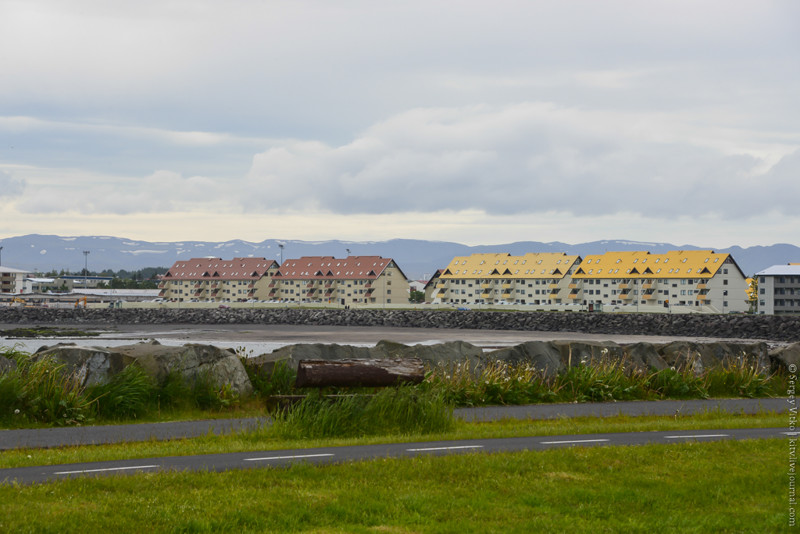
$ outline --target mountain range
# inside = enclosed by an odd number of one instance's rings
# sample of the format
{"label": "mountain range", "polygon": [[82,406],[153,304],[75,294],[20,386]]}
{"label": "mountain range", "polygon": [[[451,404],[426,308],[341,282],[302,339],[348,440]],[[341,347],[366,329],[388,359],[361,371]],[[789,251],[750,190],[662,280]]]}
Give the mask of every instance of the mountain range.
{"label": "mountain range", "polygon": [[[348,255],[377,255],[394,259],[409,279],[425,280],[438,269],[443,268],[456,256],[465,256],[474,253],[505,252],[516,255],[534,252],[561,252],[583,256],[611,251],[646,250],[652,253],[662,253],[672,250],[693,250],[710,248],[686,245],[618,240],[606,240],[575,244],[527,241],[493,245],[470,246],[452,242],[400,239],[370,242],[326,241],[313,242],[307,241],[270,239],[259,242],[236,240],[221,242],[189,241],[171,242],[153,242],[106,236],[91,236],[69,237],[50,235],[31,234],[0,239],[0,265],[35,272],[61,271],[80,272],[86,264],[90,272],[99,272],[105,269],[134,271],[147,267],[169,267],[177,260],[208,256],[226,259],[251,256],[277,260],[324,255],[342,258]],[[788,244],[775,244],[770,246],[734,247],[713,250],[720,253],[730,253],[747,277],[773,265],[800,262],[800,247]]]}

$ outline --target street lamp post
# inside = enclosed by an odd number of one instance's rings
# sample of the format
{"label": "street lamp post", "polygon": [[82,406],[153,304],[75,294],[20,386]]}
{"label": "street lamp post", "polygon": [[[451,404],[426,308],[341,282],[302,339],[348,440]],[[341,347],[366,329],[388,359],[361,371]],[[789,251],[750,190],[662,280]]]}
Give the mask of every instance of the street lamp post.
{"label": "street lamp post", "polygon": [[88,256],[90,252],[91,251],[85,250],[84,249],[83,253],[85,257],[84,279],[84,290],[88,289],[87,288],[88,263]]}

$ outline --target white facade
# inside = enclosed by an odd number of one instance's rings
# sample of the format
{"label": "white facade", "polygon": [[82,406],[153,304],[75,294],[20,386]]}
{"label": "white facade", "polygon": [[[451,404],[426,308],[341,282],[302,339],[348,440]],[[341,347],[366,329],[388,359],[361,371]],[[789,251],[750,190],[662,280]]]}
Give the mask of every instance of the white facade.
{"label": "white facade", "polygon": [[0,266],[0,293],[13,294],[22,294],[25,290],[25,278],[31,275],[29,272],[7,267]]}
{"label": "white facade", "polygon": [[758,282],[758,314],[776,315],[800,314],[800,264],[790,264],[773,266],[756,274]]}

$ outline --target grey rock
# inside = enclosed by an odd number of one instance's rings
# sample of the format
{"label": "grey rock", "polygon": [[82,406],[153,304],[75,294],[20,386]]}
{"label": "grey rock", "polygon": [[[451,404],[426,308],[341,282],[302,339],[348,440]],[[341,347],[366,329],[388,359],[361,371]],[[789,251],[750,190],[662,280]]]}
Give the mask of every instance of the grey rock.
{"label": "grey rock", "polygon": [[786,372],[797,373],[797,369],[800,368],[800,343],[795,343],[788,346],[775,349],[769,352],[768,356],[770,361],[770,368],[772,372]]}
{"label": "grey rock", "polygon": [[10,372],[16,369],[17,365],[15,361],[4,356],[0,356],[0,375]]}
{"label": "grey rock", "polygon": [[78,347],[73,344],[59,344],[34,353],[31,358],[35,361],[46,359],[52,359],[65,366],[64,371],[77,377],[82,386],[91,386],[107,383],[112,377],[123,370],[131,362],[122,355],[111,351],[111,349],[99,347]]}

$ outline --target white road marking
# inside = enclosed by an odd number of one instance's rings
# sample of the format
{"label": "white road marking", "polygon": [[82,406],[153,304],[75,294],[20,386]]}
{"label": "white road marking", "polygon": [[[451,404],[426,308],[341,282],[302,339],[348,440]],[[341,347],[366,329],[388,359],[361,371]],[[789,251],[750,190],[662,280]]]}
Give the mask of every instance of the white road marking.
{"label": "white road marking", "polygon": [[574,444],[579,443],[602,442],[606,442],[611,441],[608,439],[586,439],[582,440],[577,440],[555,441],[548,441],[540,442],[540,444]]}
{"label": "white road marking", "polygon": [[327,453],[325,454],[311,454],[303,455],[281,456],[268,457],[254,458],[245,458],[244,461],[266,461],[275,460],[298,459],[320,457],[329,457],[335,455],[331,453]]}
{"label": "white road marking", "polygon": [[483,448],[483,445],[468,445],[464,446],[458,446],[438,447],[422,448],[406,449],[406,451],[411,452],[421,452],[432,451],[447,450],[468,449],[472,449]]}
{"label": "white road marking", "polygon": [[704,438],[727,437],[729,437],[729,434],[708,434],[704,435],[682,435],[668,436],[664,436],[665,439],[681,439]]}
{"label": "white road marking", "polygon": [[796,436],[800,435],[800,432],[796,431],[792,431],[794,432],[782,432],[782,434],[784,434],[788,436]]}
{"label": "white road marking", "polygon": [[157,465],[141,465],[139,466],[119,467],[107,468],[91,469],[85,470],[65,471],[55,472],[54,474],[58,475],[62,475],[84,473],[103,472],[127,470],[142,469],[157,468],[161,466]]}

